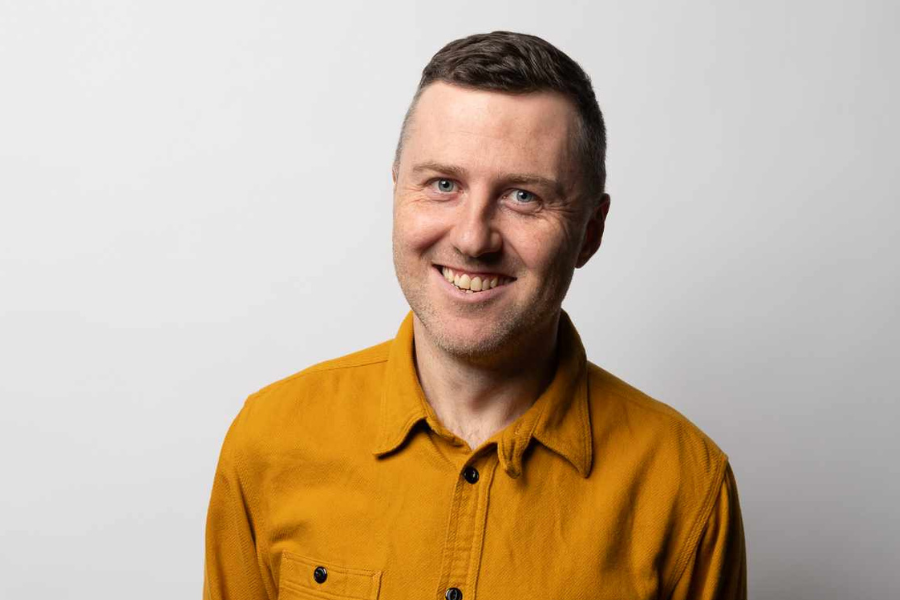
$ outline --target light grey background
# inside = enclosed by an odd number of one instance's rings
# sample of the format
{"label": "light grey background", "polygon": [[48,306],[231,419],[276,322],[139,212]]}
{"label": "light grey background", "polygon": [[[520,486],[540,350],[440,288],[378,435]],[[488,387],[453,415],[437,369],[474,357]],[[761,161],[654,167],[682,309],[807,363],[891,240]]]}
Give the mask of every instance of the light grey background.
{"label": "light grey background", "polygon": [[205,512],[224,431],[248,394],[307,365],[391,338],[407,309],[393,274],[390,250],[391,184],[389,166],[401,119],[425,63],[446,41],[468,34],[504,28],[538,34],[566,51],[590,73],[608,122],[611,207],[602,249],[576,277],[565,306],[580,329],[592,360],[682,412],[710,434],[731,457],[740,488],[748,541],[751,598],[885,599],[900,590],[898,451],[898,171],[898,3],[870,1],[720,2],[281,2],[241,1],[47,2],[6,0],[0,4],[0,562],[2,598],[188,598],[200,596]]}

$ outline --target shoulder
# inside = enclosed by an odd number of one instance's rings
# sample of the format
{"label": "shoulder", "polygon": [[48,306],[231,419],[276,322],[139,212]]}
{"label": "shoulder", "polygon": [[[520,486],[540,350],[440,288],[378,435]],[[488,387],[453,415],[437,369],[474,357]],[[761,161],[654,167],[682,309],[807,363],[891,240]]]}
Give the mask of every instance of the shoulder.
{"label": "shoulder", "polygon": [[247,401],[260,401],[264,398],[275,397],[293,392],[325,380],[357,376],[364,374],[365,368],[386,364],[390,349],[393,340],[389,340],[343,356],[320,362],[263,387],[249,397]]}
{"label": "shoulder", "polygon": [[729,471],[727,456],[712,439],[680,412],[646,394],[592,363],[588,363],[591,420],[595,445],[595,459],[605,475],[625,484],[631,505],[642,507],[642,512],[634,518],[644,525],[645,535],[673,559],[666,562],[663,571],[665,581],[673,581],[691,553],[724,485]]}
{"label": "shoulder", "polygon": [[652,397],[593,363],[588,362],[589,384],[592,412],[601,418],[600,427],[608,434],[615,434],[617,430],[627,430],[627,435],[655,444],[683,446],[687,449],[709,455],[710,460],[727,460],[727,456],[710,437],[679,411]]}
{"label": "shoulder", "polygon": [[295,439],[297,435],[308,436],[317,432],[327,433],[332,427],[345,427],[376,408],[375,396],[380,389],[392,339],[346,355],[318,363],[264,386],[247,397],[228,434],[238,446],[250,447]]}
{"label": "shoulder", "polygon": [[249,396],[247,400],[247,404],[262,404],[271,403],[286,397],[291,398],[307,389],[314,388],[328,382],[363,377],[376,371],[387,362],[392,339],[343,356],[320,362],[284,378],[268,384]]}
{"label": "shoulder", "polygon": [[711,438],[685,416],[670,406],[648,395],[596,365],[588,362],[591,421],[598,458],[619,457],[625,463],[638,468],[661,489],[669,490],[683,500],[700,508],[715,494],[722,484],[729,458]]}

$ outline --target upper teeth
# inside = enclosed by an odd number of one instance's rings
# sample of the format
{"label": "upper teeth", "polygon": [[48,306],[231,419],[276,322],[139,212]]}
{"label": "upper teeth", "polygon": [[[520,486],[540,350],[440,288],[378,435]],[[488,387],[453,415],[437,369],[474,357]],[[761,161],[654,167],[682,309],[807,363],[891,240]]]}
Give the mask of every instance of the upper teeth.
{"label": "upper teeth", "polygon": [[512,279],[507,277],[499,276],[488,277],[474,276],[461,272],[455,272],[451,269],[443,266],[442,271],[443,275],[448,282],[452,283],[458,288],[472,292],[478,292],[488,290],[507,283]]}

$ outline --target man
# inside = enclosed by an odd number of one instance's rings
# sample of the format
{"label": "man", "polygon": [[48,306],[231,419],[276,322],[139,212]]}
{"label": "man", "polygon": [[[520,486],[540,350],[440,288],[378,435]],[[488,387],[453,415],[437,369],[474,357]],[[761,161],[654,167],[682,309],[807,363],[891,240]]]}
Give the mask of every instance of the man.
{"label": "man", "polygon": [[394,164],[394,262],[399,283],[412,309],[393,340],[301,371],[250,396],[226,436],[214,483],[208,518],[204,597],[218,599],[506,599],[537,598],[648,599],[729,599],[746,597],[744,541],[736,485],[725,454],[685,418],[587,361],[577,331],[561,307],[575,268],[585,265],[600,245],[610,199],[605,192],[605,129],[588,76],[570,58],[540,38],[505,31],[453,41],[436,54],[426,68],[402,129]]}

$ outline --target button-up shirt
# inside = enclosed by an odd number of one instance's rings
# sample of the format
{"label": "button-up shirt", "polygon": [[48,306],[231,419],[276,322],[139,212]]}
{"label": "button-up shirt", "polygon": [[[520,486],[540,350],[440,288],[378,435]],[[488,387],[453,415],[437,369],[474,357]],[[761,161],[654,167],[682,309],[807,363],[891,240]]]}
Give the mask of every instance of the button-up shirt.
{"label": "button-up shirt", "polygon": [[425,600],[578,599],[733,599],[746,597],[746,565],[742,524],[735,481],[726,454],[680,413],[644,394],[589,361],[570,318],[561,314],[555,374],[549,386],[519,418],[473,449],[441,424],[419,385],[415,364],[412,316],[410,312],[393,340],[307,369],[265,387],[248,398],[225,437],[214,481],[207,521],[204,598],[236,600]]}

